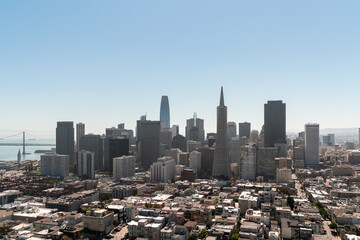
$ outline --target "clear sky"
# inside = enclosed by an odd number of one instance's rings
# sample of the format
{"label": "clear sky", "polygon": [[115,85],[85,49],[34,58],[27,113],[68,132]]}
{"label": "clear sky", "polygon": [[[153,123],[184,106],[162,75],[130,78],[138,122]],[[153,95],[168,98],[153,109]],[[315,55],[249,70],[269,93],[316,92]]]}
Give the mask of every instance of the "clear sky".
{"label": "clear sky", "polygon": [[0,137],[9,132],[28,130],[34,134],[55,136],[56,121],[69,120],[86,123],[86,132],[103,133],[105,128],[124,122],[127,128],[134,128],[140,116],[146,112],[149,120],[159,120],[161,95],[169,95],[171,124],[180,124],[180,132],[184,134],[185,120],[197,112],[198,117],[205,119],[206,132],[216,131],[216,107],[219,103],[220,87],[224,87],[225,103],[228,107],[228,120],[237,122],[250,121],[253,129],[260,129],[263,122],[264,103],[268,100],[284,100],[287,108],[287,129],[302,130],[306,122],[318,122],[321,128],[352,127],[360,126],[359,96],[360,76],[360,1],[305,0],[299,1],[280,0],[222,1],[168,1],[129,1],[46,1],[23,1],[1,0],[0,8]]}

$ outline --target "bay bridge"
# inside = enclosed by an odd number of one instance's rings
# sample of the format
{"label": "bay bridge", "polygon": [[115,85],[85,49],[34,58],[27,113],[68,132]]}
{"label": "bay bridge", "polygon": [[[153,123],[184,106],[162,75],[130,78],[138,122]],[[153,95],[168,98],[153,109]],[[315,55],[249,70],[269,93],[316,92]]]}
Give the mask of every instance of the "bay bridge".
{"label": "bay bridge", "polygon": [[[26,142],[25,134],[25,130],[24,132],[22,132],[8,136],[2,137],[0,137],[0,142],[0,146],[21,146],[23,147],[23,151],[22,154],[27,154],[25,150],[25,147],[28,146],[56,146],[55,144],[51,143],[30,143]],[[2,142],[1,140],[5,140],[11,138],[19,136],[21,136],[22,134],[22,142],[17,143],[7,142]],[[30,133],[26,133],[31,137],[33,137],[33,139],[27,139],[30,140],[35,140],[35,138],[40,138]]]}

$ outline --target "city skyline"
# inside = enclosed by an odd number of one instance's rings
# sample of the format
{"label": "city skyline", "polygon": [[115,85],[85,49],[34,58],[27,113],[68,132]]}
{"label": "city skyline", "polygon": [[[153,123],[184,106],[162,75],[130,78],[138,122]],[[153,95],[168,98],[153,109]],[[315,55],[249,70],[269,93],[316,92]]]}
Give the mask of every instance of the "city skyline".
{"label": "city skyline", "polygon": [[[360,34],[355,30],[360,17],[357,11],[360,3],[355,0],[336,5],[331,1],[310,1],[294,2],[284,1],[255,3],[231,1],[222,4],[212,1],[171,3],[164,1],[137,3],[110,1],[103,5],[94,1],[80,2],[51,2],[33,1],[25,3],[5,1],[0,3],[0,25],[3,31],[0,47],[1,80],[0,99],[3,103],[0,136],[4,136],[8,133],[29,130],[35,135],[55,137],[54,129],[58,121],[86,122],[87,131],[96,134],[103,133],[107,127],[116,126],[120,122],[124,122],[127,128],[135,129],[136,122],[145,112],[150,120],[159,120],[159,100],[162,95],[169,95],[171,122],[180,126],[180,133],[184,135],[186,120],[195,113],[203,119],[205,132],[216,132],[217,89],[222,85],[227,91],[228,120],[235,122],[250,122],[253,129],[261,130],[263,122],[263,104],[270,100],[281,100],[287,104],[287,130],[303,130],[304,123],[315,122],[321,124],[322,128],[354,128],[359,126],[360,113],[353,111],[352,103],[358,102],[355,90],[359,88]],[[115,111],[114,106],[120,104],[122,110]]]}

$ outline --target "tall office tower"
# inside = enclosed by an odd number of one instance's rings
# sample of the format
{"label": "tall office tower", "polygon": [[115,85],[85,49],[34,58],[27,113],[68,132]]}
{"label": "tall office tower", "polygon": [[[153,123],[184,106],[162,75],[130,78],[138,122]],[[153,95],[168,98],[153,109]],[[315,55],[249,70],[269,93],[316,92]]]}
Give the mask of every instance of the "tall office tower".
{"label": "tall office tower", "polygon": [[78,152],[77,163],[77,175],[83,179],[95,179],[95,163],[94,158],[95,160],[95,154],[92,152],[82,150]]}
{"label": "tall office tower", "polygon": [[161,100],[160,113],[160,119],[161,129],[166,129],[170,128],[170,114],[169,105],[168,96],[162,96]]}
{"label": "tall office tower", "polygon": [[47,154],[41,155],[40,165],[41,167],[40,172],[41,170],[41,175],[54,176],[63,178],[69,175],[69,156],[67,155],[62,155],[53,153],[51,154]]}
{"label": "tall office tower", "polygon": [[227,136],[229,141],[234,137],[238,136],[237,135],[236,127],[236,123],[234,122],[228,122],[227,125]]}
{"label": "tall office tower", "polygon": [[189,153],[185,152],[181,152],[179,155],[179,164],[182,165],[189,166]]}
{"label": "tall office tower", "polygon": [[76,151],[79,151],[79,146],[80,138],[85,135],[85,124],[81,123],[77,123],[76,126]]}
{"label": "tall office tower", "polygon": [[79,151],[83,150],[91,152],[95,153],[94,154],[94,169],[97,170],[102,170],[104,166],[103,165],[103,152],[101,136],[92,134],[88,134],[83,136],[80,138],[79,147]]}
{"label": "tall office tower", "polygon": [[151,167],[150,168],[151,176],[151,180],[163,182],[167,182],[170,180],[174,179],[175,175],[175,160],[170,157],[161,157],[163,158],[158,158],[156,162],[152,163]]}
{"label": "tall office tower", "polygon": [[201,142],[199,141],[188,140],[187,143],[187,150],[189,153],[201,147]]}
{"label": "tall office tower", "polygon": [[216,142],[216,138],[215,138],[212,136],[211,136],[207,139],[207,143],[208,147],[213,147]]}
{"label": "tall office tower", "polygon": [[104,144],[104,170],[109,172],[111,175],[113,172],[113,159],[117,157],[125,156],[129,155],[129,139],[120,137],[106,137]]}
{"label": "tall office tower", "polygon": [[205,146],[198,149],[201,153],[201,178],[211,178],[212,174],[214,160],[215,152],[215,148]]}
{"label": "tall office tower", "polygon": [[293,164],[295,169],[298,168],[304,168],[305,162],[305,151],[304,146],[300,146],[298,147],[294,147],[293,150]]}
{"label": "tall office tower", "polygon": [[139,120],[141,121],[137,121],[137,132],[138,130],[137,139],[138,161],[140,162],[142,167],[149,170],[151,164],[159,158],[160,154],[160,121],[143,121]]}
{"label": "tall office tower", "polygon": [[125,123],[121,123],[119,124],[118,124],[117,128],[121,130],[124,130],[125,128]]}
{"label": "tall office tower", "polygon": [[252,130],[251,133],[250,138],[250,142],[254,144],[257,144],[258,143],[259,133],[257,130]]}
{"label": "tall office tower", "polygon": [[335,134],[328,134],[330,141],[330,146],[335,146]]}
{"label": "tall office tower", "polygon": [[258,147],[256,157],[257,155],[256,164],[256,175],[264,177],[265,182],[266,181],[275,179],[276,170],[275,165],[275,158],[278,157],[278,148],[274,147],[268,148],[259,148]]}
{"label": "tall office tower", "polygon": [[231,178],[230,170],[230,166],[228,156],[228,149],[227,142],[228,144],[227,133],[227,108],[224,104],[223,88],[221,86],[221,90],[220,103],[217,109],[217,134],[215,150],[215,156],[213,166],[213,170],[212,175],[215,179],[217,177],[224,178]]}
{"label": "tall office tower", "polygon": [[306,124],[305,127],[305,163],[307,167],[318,167],[319,165],[319,124]]}
{"label": "tall office tower", "polygon": [[299,132],[298,135],[299,138],[305,138],[305,131],[301,131],[303,132]]}
{"label": "tall office tower", "polygon": [[116,181],[120,181],[122,179],[120,178],[133,177],[135,174],[135,157],[133,156],[124,156],[120,157],[117,157],[113,159],[113,177]]}
{"label": "tall office tower", "polygon": [[234,137],[230,140],[229,147],[229,159],[230,163],[239,163],[241,152],[240,141],[239,137]]}
{"label": "tall office tower", "polygon": [[264,104],[264,147],[274,147],[274,144],[278,142],[282,142],[286,141],[286,104],[281,101],[268,101],[267,104]]}
{"label": "tall office tower", "polygon": [[247,145],[242,147],[240,162],[239,166],[240,178],[246,181],[255,181],[256,177],[256,148],[249,145]]}
{"label": "tall office tower", "polygon": [[68,155],[69,157],[69,162],[70,166],[74,166],[75,162],[74,161],[74,131],[73,122],[57,122],[56,135],[56,153],[63,155]]}
{"label": "tall office tower", "polygon": [[187,142],[185,137],[179,134],[179,135],[174,136],[172,140],[172,148],[177,148],[181,150],[183,152],[187,152]]}
{"label": "tall office tower", "polygon": [[165,147],[165,149],[170,149],[172,144],[172,133],[171,129],[163,129],[160,133],[160,139],[161,145],[162,143]]}
{"label": "tall office tower", "polygon": [[147,118],[146,113],[145,115],[141,115],[140,117],[140,121],[146,121]]}
{"label": "tall office tower", "polygon": [[241,122],[243,123],[239,123],[239,136],[240,138],[244,136],[248,138],[249,139],[251,139],[251,134],[250,136],[251,128],[251,123],[245,122]]}
{"label": "tall office tower", "polygon": [[189,167],[195,170],[199,176],[201,169],[201,153],[197,151],[192,151],[191,153],[190,151]]}
{"label": "tall office tower", "polygon": [[200,141],[202,144],[205,140],[204,121],[203,119],[199,118],[198,118],[196,113],[194,113],[193,118],[189,119],[187,119],[187,123],[186,125],[185,132],[186,136],[185,136],[187,140]]}
{"label": "tall office tower", "polygon": [[327,146],[334,146],[335,144],[335,134],[329,134],[325,136],[323,136],[323,144]]}
{"label": "tall office tower", "polygon": [[179,125],[172,125],[171,132],[172,130],[172,138],[175,136],[179,134]]}
{"label": "tall office tower", "polygon": [[288,155],[288,147],[287,142],[278,142],[280,143],[276,143],[275,142],[274,147],[278,148],[278,156],[280,157],[284,157],[285,159]]}
{"label": "tall office tower", "polygon": [[173,148],[169,150],[166,150],[165,152],[165,156],[168,156],[175,160],[175,164],[179,164],[179,158],[181,151],[181,150],[177,148]]}

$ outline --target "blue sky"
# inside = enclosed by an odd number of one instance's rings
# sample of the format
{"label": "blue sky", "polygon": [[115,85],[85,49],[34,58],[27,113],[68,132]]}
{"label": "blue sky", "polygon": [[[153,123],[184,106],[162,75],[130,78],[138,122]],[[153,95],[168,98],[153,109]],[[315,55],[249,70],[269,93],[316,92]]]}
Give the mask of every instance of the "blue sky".
{"label": "blue sky", "polygon": [[316,122],[323,128],[360,126],[360,116],[358,95],[360,84],[360,2],[356,0],[342,1],[287,1],[167,1],[22,1],[2,0],[0,4],[0,95],[1,108],[0,133],[22,130],[28,130],[37,135],[55,135],[56,121],[69,120],[86,123],[86,132],[103,133],[105,128],[124,122],[128,128],[134,128],[141,114],[147,113],[148,119],[159,120],[161,95],[169,95],[171,124],[180,124],[180,131],[184,133],[185,121],[197,112],[198,117],[204,118],[207,132],[216,131],[216,107],[219,103],[220,87],[224,85],[225,103],[228,107],[228,120],[237,122],[246,121],[251,122],[254,129],[260,129],[263,122],[263,105],[268,100],[282,99],[287,105],[287,129],[302,130],[305,123]]}

